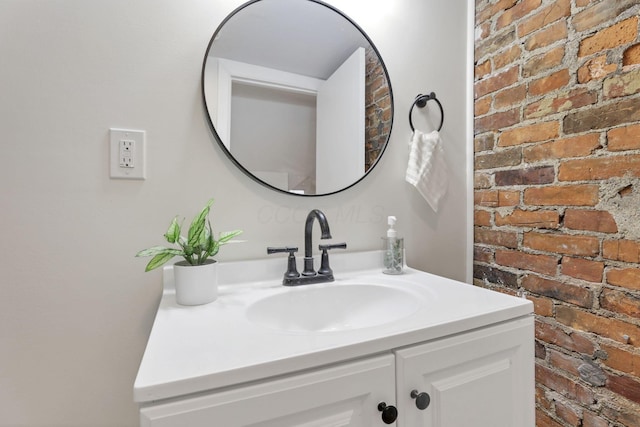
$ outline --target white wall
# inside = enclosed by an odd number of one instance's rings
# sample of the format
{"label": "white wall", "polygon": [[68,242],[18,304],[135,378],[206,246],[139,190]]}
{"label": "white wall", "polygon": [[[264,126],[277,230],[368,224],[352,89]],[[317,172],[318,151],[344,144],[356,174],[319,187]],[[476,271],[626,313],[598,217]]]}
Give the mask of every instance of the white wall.
{"label": "white wall", "polygon": [[[303,245],[303,221],[309,209],[319,207],[327,213],[335,239],[348,241],[350,250],[378,249],[389,213],[399,217],[398,230],[405,238],[410,265],[457,279],[465,279],[468,247],[467,152],[472,143],[466,141],[466,1],[432,0],[331,0],[361,24],[375,42],[388,67],[394,92],[396,111],[391,143],[378,167],[362,183],[338,195],[316,198],[300,198],[266,190],[236,170],[217,146],[207,127],[200,92],[201,64],[209,38],[220,20],[241,3],[237,0],[92,0],[5,0],[0,3],[0,119],[2,153],[0,159],[2,293],[0,299],[0,426],[136,426],[137,407],[132,400],[132,386],[161,292],[160,272],[143,273],[145,260],[132,257],[141,248],[162,243],[162,234],[174,214],[192,216],[211,195],[216,198],[212,217],[218,229],[244,228],[246,243],[223,248],[220,261],[264,257],[266,245]],[[448,198],[436,215],[403,179],[409,135],[407,112],[417,92],[436,91],[448,114],[442,134],[452,174]],[[148,180],[122,181],[108,179],[108,129],[114,127],[147,130]],[[416,125],[424,124],[414,111]]]}

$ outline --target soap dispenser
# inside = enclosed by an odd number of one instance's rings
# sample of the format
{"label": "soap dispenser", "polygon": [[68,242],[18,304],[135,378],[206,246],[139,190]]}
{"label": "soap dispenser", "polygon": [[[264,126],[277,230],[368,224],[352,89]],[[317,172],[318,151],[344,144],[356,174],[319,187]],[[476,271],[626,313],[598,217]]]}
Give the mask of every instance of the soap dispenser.
{"label": "soap dispenser", "polygon": [[383,237],[384,245],[383,244],[384,258],[384,268],[383,273],[388,274],[403,274],[404,254],[404,239],[397,236],[397,232],[394,228],[396,221],[396,216],[388,216],[388,228],[386,237]]}

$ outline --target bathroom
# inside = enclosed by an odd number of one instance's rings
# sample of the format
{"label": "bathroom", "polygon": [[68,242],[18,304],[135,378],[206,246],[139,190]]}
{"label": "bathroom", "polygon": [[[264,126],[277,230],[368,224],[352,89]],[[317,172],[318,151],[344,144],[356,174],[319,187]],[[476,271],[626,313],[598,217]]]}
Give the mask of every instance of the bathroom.
{"label": "bathroom", "polygon": [[[375,43],[389,72],[394,96],[394,124],[388,147],[376,168],[357,185],[335,195],[307,198],[278,193],[253,182],[229,161],[214,139],[204,114],[200,83],[203,55],[215,28],[242,1],[34,1],[11,0],[0,5],[2,40],[2,128],[5,133],[2,176],[3,221],[6,228],[1,254],[8,272],[3,282],[0,364],[0,426],[138,426],[138,408],[133,399],[132,387],[161,295],[161,272],[144,273],[144,262],[133,255],[154,241],[173,215],[191,215],[210,197],[216,198],[211,217],[221,229],[243,228],[243,243],[226,246],[219,257],[222,262],[266,257],[267,245],[302,244],[304,220],[309,209],[320,208],[328,215],[334,237],[348,242],[350,251],[378,249],[388,215],[398,216],[398,232],[406,237],[406,262],[417,269],[471,283],[473,258],[473,74],[474,6],[472,1],[374,1],[332,0],[327,2],[355,20]],[[435,90],[446,109],[446,121],[441,132],[450,169],[448,193],[437,213],[404,180],[410,131],[407,115],[416,94]],[[147,175],[145,181],[109,179],[109,128],[145,130]],[[413,115],[418,127],[437,126],[437,110]],[[609,419],[627,426],[622,416],[615,418],[610,407]],[[571,1],[574,10],[583,10],[585,1]]]}

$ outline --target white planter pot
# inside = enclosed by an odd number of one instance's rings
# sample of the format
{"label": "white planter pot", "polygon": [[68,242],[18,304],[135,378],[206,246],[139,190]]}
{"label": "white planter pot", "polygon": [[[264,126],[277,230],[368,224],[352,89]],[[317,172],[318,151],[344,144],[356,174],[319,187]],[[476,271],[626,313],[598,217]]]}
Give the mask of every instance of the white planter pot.
{"label": "white planter pot", "polygon": [[176,300],[179,305],[198,305],[210,303],[216,299],[218,291],[217,278],[217,264],[215,260],[207,260],[204,264],[196,266],[190,265],[185,261],[181,261],[174,264],[174,278],[176,293]]}

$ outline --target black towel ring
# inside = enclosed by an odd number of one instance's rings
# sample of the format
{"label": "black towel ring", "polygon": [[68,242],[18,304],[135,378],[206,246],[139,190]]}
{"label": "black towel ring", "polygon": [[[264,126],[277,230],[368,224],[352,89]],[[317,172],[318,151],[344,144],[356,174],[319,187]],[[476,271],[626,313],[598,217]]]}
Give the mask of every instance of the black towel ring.
{"label": "black towel ring", "polygon": [[427,95],[419,94],[414,101],[410,109],[409,114],[409,121],[412,132],[416,130],[412,122],[412,113],[413,109],[416,105],[420,108],[424,108],[428,100],[434,100],[438,104],[441,114],[441,119],[440,124],[437,130],[440,131],[442,128],[444,120],[444,113],[442,105],[436,96],[434,91]]}

